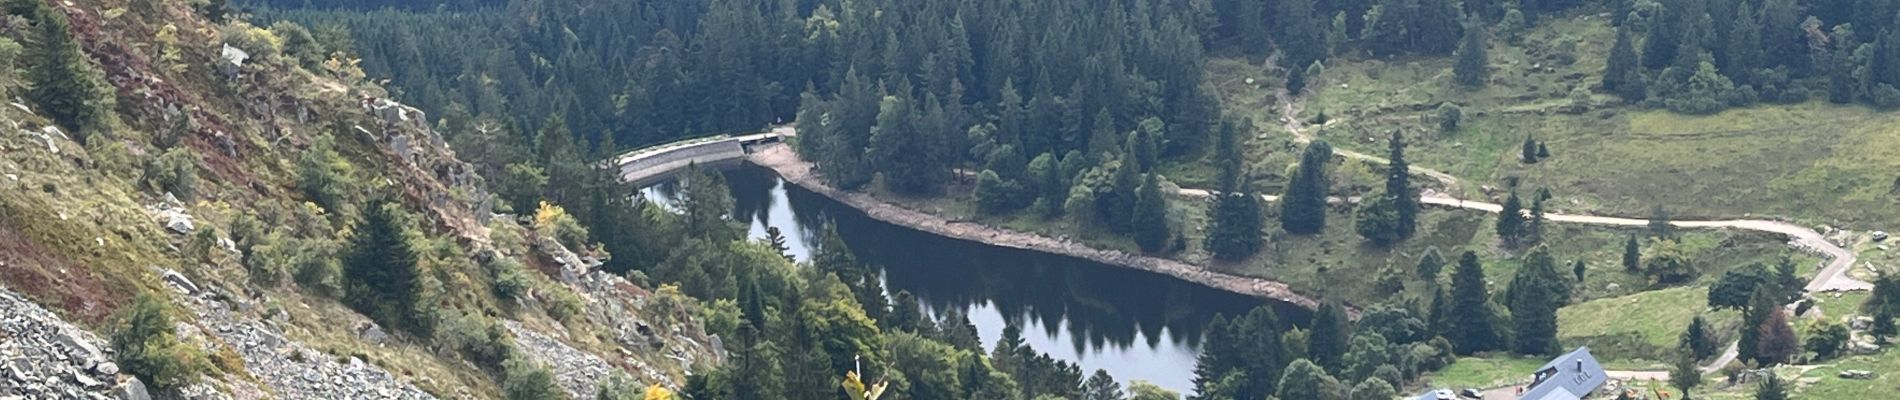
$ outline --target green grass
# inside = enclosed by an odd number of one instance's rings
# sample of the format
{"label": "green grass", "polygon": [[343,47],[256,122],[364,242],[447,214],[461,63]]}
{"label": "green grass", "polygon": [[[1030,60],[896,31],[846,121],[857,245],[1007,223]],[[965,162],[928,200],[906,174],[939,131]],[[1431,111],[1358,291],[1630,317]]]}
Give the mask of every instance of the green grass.
{"label": "green grass", "polygon": [[1589,346],[1598,358],[1638,364],[1657,364],[1676,347],[1678,339],[1695,315],[1702,313],[1716,329],[1720,343],[1732,336],[1740,314],[1732,310],[1706,311],[1706,287],[1679,287],[1595,300],[1563,307],[1558,312],[1559,339],[1565,348]]}
{"label": "green grass", "polygon": [[1427,379],[1428,387],[1439,388],[1482,388],[1493,387],[1529,379],[1528,373],[1543,365],[1549,360],[1539,358],[1498,356],[1499,357],[1464,357],[1443,369],[1431,374]]}
{"label": "green grass", "polygon": [[[1489,85],[1473,90],[1451,84],[1449,57],[1368,58],[1349,56],[1332,59],[1305,99],[1303,119],[1323,111],[1334,121],[1323,129],[1308,128],[1336,146],[1371,154],[1383,154],[1383,137],[1394,129],[1405,129],[1414,146],[1408,152],[1413,164],[1445,171],[1474,184],[1498,187],[1506,177],[1521,177],[1529,187],[1550,186],[1559,197],[1555,210],[1645,217],[1653,205],[1665,205],[1681,218],[1784,217],[1807,223],[1873,230],[1900,223],[1896,179],[1900,174],[1900,114],[1879,112],[1862,106],[1830,104],[1819,100],[1794,105],[1760,105],[1707,116],[1690,116],[1632,106],[1604,94],[1593,94],[1583,108],[1572,108],[1571,90],[1597,85],[1614,31],[1604,20],[1580,13],[1536,26],[1516,45],[1498,39],[1492,44]],[[1208,72],[1230,114],[1253,117],[1264,139],[1285,139],[1268,77],[1277,74],[1251,60],[1223,59],[1210,62]],[[1517,162],[1518,146],[1527,135],[1546,141],[1555,157],[1533,166]],[[1466,118],[1460,130],[1442,133],[1436,123],[1435,108],[1446,101],[1463,105]],[[1561,62],[1564,43],[1574,44],[1575,63]],[[1254,85],[1243,84],[1246,77],[1257,78]],[[1496,189],[1482,195],[1501,196]]]}

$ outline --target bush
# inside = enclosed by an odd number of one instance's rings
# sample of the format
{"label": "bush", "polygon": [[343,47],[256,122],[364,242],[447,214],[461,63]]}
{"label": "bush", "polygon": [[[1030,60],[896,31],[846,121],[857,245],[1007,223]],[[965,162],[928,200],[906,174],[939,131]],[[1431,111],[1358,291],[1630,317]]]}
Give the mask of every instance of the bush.
{"label": "bush", "polygon": [[179,147],[167,151],[157,158],[148,161],[145,166],[144,181],[152,188],[160,191],[169,192],[181,200],[191,200],[199,188],[198,165],[199,157],[187,148]]}
{"label": "bush", "polygon": [[221,37],[223,42],[246,52],[255,60],[272,60],[282,55],[284,40],[270,30],[241,21],[237,21],[221,27]]}
{"label": "bush", "polygon": [[483,264],[489,270],[492,281],[491,288],[494,295],[504,301],[511,301],[523,295],[527,294],[530,283],[523,272],[523,265],[511,258],[501,257]]}
{"label": "bush", "polygon": [[308,150],[301,155],[298,162],[299,174],[297,185],[307,199],[330,213],[337,215],[343,215],[345,205],[349,203],[347,195],[351,190],[354,172],[353,166],[339,155],[335,149],[334,139],[326,134],[316,138]]}
{"label": "bush", "polygon": [[1462,108],[1457,103],[1445,102],[1440,105],[1437,110],[1438,120],[1440,129],[1445,132],[1455,132],[1462,122],[1463,114]]}
{"label": "bush", "polygon": [[160,300],[147,295],[141,295],[124,313],[119,322],[118,328],[111,336],[112,347],[116,354],[117,363],[128,373],[159,389],[173,388],[195,383],[209,366],[204,356],[194,348],[178,341],[173,330],[174,325]]}
{"label": "bush", "polygon": [[1870,97],[1873,104],[1882,108],[1900,108],[1900,89],[1896,89],[1894,85],[1882,83],[1870,91]]}
{"label": "bush", "polygon": [[512,400],[555,400],[564,399],[564,394],[555,384],[553,374],[544,367],[518,356],[506,360],[504,364],[504,378],[502,384],[505,399]]}
{"label": "bush", "polygon": [[589,232],[572,215],[567,213],[562,207],[545,202],[541,202],[534,215],[534,229],[539,233],[553,238],[558,242],[569,249],[576,252],[584,251],[588,242]]}
{"label": "bush", "polygon": [[461,313],[451,320],[447,321],[448,329],[442,330],[444,343],[460,352],[472,362],[479,366],[501,370],[505,361],[515,356],[516,351],[512,337],[504,325],[477,313]]}
{"label": "bush", "polygon": [[565,289],[543,290],[542,292],[547,294],[545,298],[545,310],[550,317],[558,321],[567,322],[572,318],[579,315],[582,310],[582,300],[576,295]]}

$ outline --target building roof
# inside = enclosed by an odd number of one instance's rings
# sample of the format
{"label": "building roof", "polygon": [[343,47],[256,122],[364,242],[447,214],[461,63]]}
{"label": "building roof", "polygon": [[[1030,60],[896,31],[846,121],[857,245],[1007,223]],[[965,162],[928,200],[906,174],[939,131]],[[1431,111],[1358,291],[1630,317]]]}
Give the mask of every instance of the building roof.
{"label": "building roof", "polygon": [[1523,400],[1574,400],[1581,399],[1605,384],[1607,379],[1606,373],[1598,362],[1589,352],[1588,347],[1581,347],[1576,350],[1556,358],[1536,370],[1533,376],[1533,383],[1518,399]]}

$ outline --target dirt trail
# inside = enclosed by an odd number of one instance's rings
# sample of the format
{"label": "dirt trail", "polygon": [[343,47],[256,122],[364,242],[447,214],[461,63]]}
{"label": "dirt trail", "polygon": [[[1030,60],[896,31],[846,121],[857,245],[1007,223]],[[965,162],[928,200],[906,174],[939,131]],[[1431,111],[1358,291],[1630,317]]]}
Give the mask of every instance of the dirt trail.
{"label": "dirt trail", "polygon": [[[1775,233],[1787,236],[1795,246],[1821,253],[1831,259],[1807,284],[1805,289],[1810,292],[1868,290],[1873,287],[1870,283],[1849,277],[1844,274],[1857,261],[1857,256],[1851,251],[1831,242],[1814,230],[1785,222],[1769,220],[1717,220],[1713,221],[1672,221],[1672,225],[1685,228],[1730,228]],[[1296,99],[1283,89],[1275,93],[1281,106],[1283,127],[1301,142],[1310,142],[1313,138],[1302,130],[1303,123],[1298,118],[1300,107]],[[1643,226],[1648,224],[1648,219],[1639,219],[1582,215],[1545,214],[1548,221],[1616,226]],[[1421,203],[1426,204],[1496,213],[1502,210],[1501,205],[1482,202],[1472,202],[1428,192],[1421,197]],[[1416,166],[1409,166],[1412,173],[1425,175],[1444,183],[1450,188],[1457,188],[1461,182],[1458,178],[1445,173]],[[1389,160],[1347,150],[1335,149],[1336,153],[1344,157],[1389,165]],[[1205,195],[1206,191],[1199,191],[1198,195]]]}
{"label": "dirt trail", "polygon": [[1318,301],[1295,291],[1284,283],[1264,278],[1238,276],[1174,260],[1096,248],[1070,240],[1054,238],[965,221],[952,221],[940,216],[909,209],[880,200],[866,193],[838,190],[820,180],[809,163],[803,160],[786,145],[770,145],[759,149],[747,157],[752,163],[771,169],[787,181],[855,208],[875,219],[950,238],[973,241],[997,246],[1064,255],[1106,264],[1120,266],[1164,274],[1191,282],[1226,291],[1287,302],[1309,309],[1317,309]]}

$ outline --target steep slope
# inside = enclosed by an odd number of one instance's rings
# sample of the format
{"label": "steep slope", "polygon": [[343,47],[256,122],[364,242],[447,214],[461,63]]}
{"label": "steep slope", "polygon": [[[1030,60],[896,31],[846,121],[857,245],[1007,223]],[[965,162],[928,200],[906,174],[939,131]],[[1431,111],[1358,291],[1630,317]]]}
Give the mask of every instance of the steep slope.
{"label": "steep slope", "polygon": [[[696,303],[667,300],[621,278],[588,271],[597,255],[571,253],[541,225],[529,226],[490,211],[485,181],[455,155],[422,112],[392,101],[344,56],[332,56],[303,29],[286,23],[264,29],[235,21],[212,22],[227,10],[197,7],[186,1],[8,1],[0,38],[0,90],[12,100],[0,112],[0,286],[61,315],[57,319],[9,305],[0,317],[57,323],[61,319],[106,335],[132,327],[127,306],[143,295],[158,298],[182,350],[165,355],[204,360],[176,384],[150,382],[153,391],[214,392],[235,398],[389,397],[499,397],[504,381],[542,383],[533,372],[550,368],[569,396],[590,398],[602,379],[627,374],[633,382],[679,387],[690,370],[719,362],[722,351],[685,309]],[[352,281],[338,262],[365,228],[358,218],[380,199],[393,203],[399,237],[416,256],[415,306],[401,311],[425,328],[401,329],[352,311]],[[106,116],[74,127],[55,123],[67,110],[31,88],[56,87],[49,76],[104,83],[104,90],[75,99],[83,110],[101,109]],[[58,370],[31,356],[8,370],[93,371],[68,378],[95,392],[144,374],[129,367],[112,374],[84,364]],[[36,55],[62,41],[47,38],[69,38],[82,56],[71,74],[23,73],[60,65]],[[50,374],[0,374],[0,395],[66,397],[35,388]],[[10,331],[0,335],[0,349],[35,348],[35,335]],[[93,358],[130,356],[109,348]],[[119,347],[91,339],[95,348]]]}

